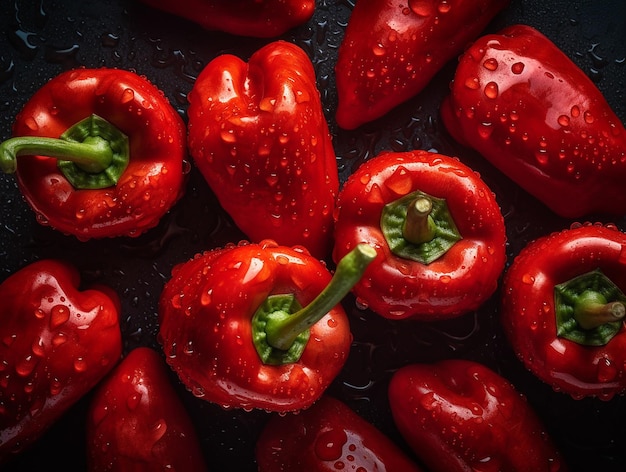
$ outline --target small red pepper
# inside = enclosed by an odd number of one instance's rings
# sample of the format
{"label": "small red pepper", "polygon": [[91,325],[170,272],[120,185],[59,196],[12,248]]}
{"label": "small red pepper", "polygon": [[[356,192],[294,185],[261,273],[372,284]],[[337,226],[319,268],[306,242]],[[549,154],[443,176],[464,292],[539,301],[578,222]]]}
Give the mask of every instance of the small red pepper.
{"label": "small red pepper", "polygon": [[338,374],[347,359],[352,338],[346,314],[338,303],[347,294],[366,266],[375,256],[373,249],[362,244],[339,263],[333,278],[323,263],[304,251],[281,246],[269,240],[256,244],[234,245],[200,254],[187,262],[176,266],[161,295],[159,309],[160,330],[159,337],[169,364],[192,393],[198,397],[222,406],[283,412],[300,410],[309,406],[318,398]]}
{"label": "small red pepper", "polygon": [[5,172],[16,172],[19,187],[41,223],[82,240],[119,236],[136,236],[153,227],[178,199],[183,191],[183,160],[185,156],[185,133],[182,119],[159,90],[144,78],[129,71],[103,68],[99,69],[78,69],[62,73],[48,82],[35,93],[17,116],[13,131],[15,137],[0,144],[0,169]]}
{"label": "small red pepper", "polygon": [[392,415],[401,434],[431,472],[497,471],[518,472],[528,471],[539,472],[566,471],[567,467],[538,417],[526,400],[505,378],[477,362],[459,359],[440,361],[434,364],[413,364],[403,367],[394,374],[389,385],[389,399]]}
{"label": "small red pepper", "polygon": [[515,259],[505,276],[503,284],[502,321],[507,336],[518,357],[531,372],[558,391],[564,392],[575,398],[594,396],[607,400],[626,391],[626,330],[624,326],[626,278],[624,251],[626,247],[626,235],[614,227],[591,225],[576,225],[571,228],[539,238],[526,246]]}
{"label": "small red pepper", "polygon": [[308,409],[296,414],[273,416],[264,427],[256,445],[256,458],[259,472],[301,471],[314,472],[358,471],[419,472],[420,468],[410,460],[402,450],[379,430],[337,399],[324,395]]}
{"label": "small red pepper", "polygon": [[272,239],[285,246],[303,245],[318,258],[328,257],[332,244],[332,214],[339,185],[336,159],[316,83],[316,77],[310,59],[301,48],[283,41],[275,41],[255,52],[247,63],[232,55],[221,55],[209,63],[199,76],[189,95],[189,148],[195,162],[222,206],[251,241],[258,242],[264,239]]}
{"label": "small red pepper", "polygon": [[122,349],[119,321],[120,305],[117,295],[106,286],[79,291],[79,273],[72,265],[56,260],[42,260],[31,264],[10,275],[0,286],[0,360],[0,463],[12,455],[21,452],[37,439],[74,404],[87,393],[113,368],[120,358]]}
{"label": "small red pepper", "polygon": [[359,243],[366,243],[378,249],[378,256],[352,291],[362,303],[384,317],[395,319],[412,318],[426,320],[449,318],[477,308],[494,293],[505,262],[505,231],[503,218],[493,193],[474,171],[454,158],[423,150],[402,153],[384,153],[366,162],[351,175],[340,192],[336,213],[334,259],[338,260]]}
{"label": "small red pepper", "polygon": [[475,42],[460,59],[449,97],[445,99],[441,109],[443,121],[448,130],[459,142],[475,149],[501,171],[560,216],[576,218],[593,213],[624,215],[626,211],[626,194],[623,190],[623,183],[626,178],[626,130],[591,79],[545,36],[527,25],[513,25],[496,34],[484,36]]}
{"label": "small red pepper", "polygon": [[263,38],[267,38],[279,36],[291,29],[306,23],[313,15],[315,8],[315,0],[140,0],[147,5],[192,21],[209,30],[216,30],[236,35]]}
{"label": "small red pepper", "polygon": [[169,371],[165,363],[157,352],[147,347],[140,347],[131,351],[98,387],[89,406],[87,425],[87,462],[89,471],[121,470],[172,470],[190,472],[203,472],[207,470],[196,432],[186,410],[169,380]]}
{"label": "small red pepper", "polygon": [[359,0],[354,6],[339,50],[335,69],[338,95],[337,122],[342,128],[352,129],[382,116],[396,106],[421,92],[440,69],[482,31],[493,18],[508,4],[508,0],[434,0],[402,1],[382,0]]}

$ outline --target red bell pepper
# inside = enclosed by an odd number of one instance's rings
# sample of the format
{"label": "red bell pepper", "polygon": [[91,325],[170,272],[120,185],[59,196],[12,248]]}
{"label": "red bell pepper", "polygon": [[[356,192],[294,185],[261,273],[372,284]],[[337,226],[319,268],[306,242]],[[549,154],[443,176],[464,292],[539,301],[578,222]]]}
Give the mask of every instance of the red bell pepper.
{"label": "red bell pepper", "polygon": [[222,406],[283,412],[300,410],[309,406],[318,398],[338,374],[347,359],[352,338],[346,314],[338,303],[349,290],[375,255],[373,249],[364,245],[357,248],[339,264],[333,279],[324,264],[304,251],[280,246],[268,239],[260,243],[225,247],[200,254],[189,261],[176,266],[161,295],[159,307],[159,338],[169,364],[188,388],[198,397]]}
{"label": "red bell pepper", "polygon": [[339,185],[336,160],[322,106],[311,61],[301,48],[283,41],[275,41],[255,52],[247,63],[232,55],[219,56],[208,64],[199,76],[189,95],[189,147],[196,164],[221,204],[248,238],[254,242],[270,238],[286,246],[304,245],[315,257],[325,258],[332,247],[332,214]]}
{"label": "red bell pepper", "polygon": [[291,29],[306,23],[313,15],[315,8],[315,0],[140,0],[147,5],[192,21],[209,30],[215,30],[237,35],[264,38],[275,37],[281,35]]}
{"label": "red bell pepper", "polygon": [[577,218],[594,212],[621,215],[626,214],[626,196],[622,184],[626,176],[626,130],[590,78],[545,36],[529,26],[515,24],[497,34],[484,36],[475,42],[460,59],[449,97],[445,99],[441,112],[445,126],[458,141],[473,148],[520,186],[540,200],[559,216]]}
{"label": "red bell pepper", "polygon": [[505,230],[503,218],[493,193],[474,171],[452,157],[425,151],[414,151],[401,153],[384,153],[368,161],[352,174],[340,192],[336,213],[334,259],[338,260],[359,243],[366,243],[378,249],[378,255],[353,290],[360,302],[386,318],[397,319],[411,318],[425,320],[449,318],[476,309],[495,292],[505,261]]}
{"label": "red bell pepper", "polygon": [[8,277],[0,286],[0,360],[0,462],[5,460],[12,454],[22,451],[38,438],[64,413],[99,382],[118,362],[122,349],[119,322],[120,305],[117,296],[110,288],[102,287],[79,291],[79,273],[73,266],[57,260],[42,260],[30,264]]}
{"label": "red bell pepper", "polygon": [[146,347],[133,349],[110,374],[97,389],[89,406],[87,426],[87,459],[89,471],[122,470],[171,470],[191,472],[207,470],[196,432],[188,414],[170,382],[167,366],[156,351]]}
{"label": "red bell pepper", "polygon": [[14,137],[0,144],[0,169],[6,172],[16,172],[19,186],[27,201],[37,214],[38,221],[82,240],[118,236],[136,236],[153,227],[183,193],[183,160],[186,156],[184,123],[161,92],[144,78],[129,71],[102,68],[73,70],[61,74],[47,83],[35,93],[17,116],[13,130]]}
{"label": "red bell pepper", "polygon": [[508,0],[425,0],[402,2],[387,0],[358,0],[352,12],[339,50],[335,69],[338,98],[336,120],[341,128],[352,129],[382,116],[396,106],[421,92],[441,68],[481,33],[494,16],[508,4]]}
{"label": "red bell pepper", "polygon": [[256,458],[259,472],[299,471],[316,472],[335,472],[339,470],[417,472],[421,469],[409,459],[401,449],[379,430],[340,401],[328,396],[324,395],[310,408],[295,415],[275,415],[266,424],[256,444]]}
{"label": "red bell pepper", "polygon": [[508,339],[519,358],[531,372],[558,391],[564,392],[575,398],[594,396],[607,400],[626,391],[626,330],[624,326],[626,278],[624,267],[624,249],[626,245],[626,235],[615,228],[593,225],[576,225],[571,228],[542,237],[527,245],[515,259],[505,276],[503,284],[502,322]]}
{"label": "red bell pepper", "polygon": [[524,471],[549,472],[566,471],[567,467],[538,417],[526,400],[507,380],[487,367],[475,362],[466,360],[446,360],[431,364],[413,364],[403,367],[394,374],[389,385],[389,399],[392,415],[399,430],[408,443],[431,472],[494,471],[520,472]]}

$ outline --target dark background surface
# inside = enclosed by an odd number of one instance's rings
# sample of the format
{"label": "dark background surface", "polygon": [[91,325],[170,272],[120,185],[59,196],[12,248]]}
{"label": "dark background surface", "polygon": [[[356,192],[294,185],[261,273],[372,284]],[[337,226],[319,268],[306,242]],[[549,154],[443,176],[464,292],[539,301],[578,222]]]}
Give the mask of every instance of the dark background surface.
{"label": "dark background surface", "polygon": [[[88,1],[0,0],[0,139],[8,138],[15,114],[39,87],[62,71],[78,66],[126,68],[146,76],[162,90],[186,120],[187,95],[203,66],[220,53],[234,53],[245,59],[269,40],[242,38],[206,31],[188,21],[153,10],[133,0]],[[437,323],[391,322],[357,308],[352,296],[344,300],[355,338],[348,364],[329,390],[407,449],[392,423],[386,399],[387,382],[395,369],[410,362],[423,362],[449,358],[465,358],[482,362],[508,378],[530,400],[573,470],[626,471],[626,398],[574,400],[552,390],[523,369],[504,340],[498,320],[498,292],[481,309],[456,319]],[[197,252],[243,239],[194,167],[185,195],[158,227],[136,239],[121,238],[82,243],[39,224],[19,193],[13,176],[0,175],[0,281],[28,263],[47,257],[63,257],[78,266],[86,283],[97,281],[116,288],[123,302],[122,327],[126,352],[141,344],[157,348],[157,299],[173,265],[188,259]],[[446,133],[437,112],[454,72],[455,60],[448,64],[421,94],[397,108],[387,116],[351,132],[339,130],[333,120],[336,103],[333,66],[353,3],[349,0],[319,0],[313,20],[281,37],[302,46],[312,58],[333,138],[342,182],[360,164],[382,150],[432,149],[455,156],[478,171],[498,197],[507,224],[509,263],[526,243],[543,234],[569,226],[573,222],[558,218],[475,154],[455,144]],[[623,0],[516,0],[487,27],[490,33],[512,23],[526,23],[539,29],[565,51],[596,83],[622,121],[626,121],[626,9]],[[257,435],[267,418],[267,413],[227,411],[192,396],[171,376],[199,431],[210,470],[256,471],[253,450]],[[85,397],[32,448],[2,470],[15,471],[54,469],[79,470],[85,467],[84,422],[89,396]],[[626,219],[612,220],[626,231]],[[610,222],[599,217],[589,220]]]}

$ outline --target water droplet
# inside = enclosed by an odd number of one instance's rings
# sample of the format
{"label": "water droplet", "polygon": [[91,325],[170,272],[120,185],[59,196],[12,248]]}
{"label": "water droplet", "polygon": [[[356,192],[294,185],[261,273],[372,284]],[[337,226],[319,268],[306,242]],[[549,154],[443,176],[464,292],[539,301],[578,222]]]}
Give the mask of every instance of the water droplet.
{"label": "water droplet", "polygon": [[437,8],[439,12],[443,14],[447,13],[451,10],[452,6],[447,0],[441,0],[439,3]]}
{"label": "water droplet", "polygon": [[68,321],[70,317],[70,311],[67,306],[63,305],[56,305],[51,309],[50,316],[50,327],[53,329],[57,328]]}
{"label": "water droplet", "polygon": [[569,126],[570,122],[570,120],[568,116],[566,115],[560,115],[557,120],[560,125],[564,127],[565,127]]}
{"label": "water droplet", "polygon": [[27,127],[31,130],[33,131],[37,131],[39,128],[39,127],[36,121],[33,117],[28,117],[30,118],[26,118],[24,122]]}
{"label": "water droplet", "polygon": [[32,356],[33,355],[28,355],[16,363],[15,370],[18,375],[25,377],[31,374],[35,367],[37,363],[37,359]]}
{"label": "water droplet", "polygon": [[531,285],[534,284],[535,279],[534,276],[531,275],[527,273],[522,276],[522,282],[525,284]]}
{"label": "water droplet", "polygon": [[344,445],[347,441],[347,433],[342,429],[330,429],[319,434],[314,445],[315,454],[320,460],[325,461],[337,460],[341,457]]}
{"label": "water droplet", "polygon": [[78,372],[85,372],[87,369],[87,364],[86,360],[82,357],[77,357],[74,361],[73,366],[75,371]]}
{"label": "water droplet", "polygon": [[521,74],[524,70],[525,66],[525,64],[521,62],[517,62],[513,64],[512,63],[511,69],[512,73],[516,75],[517,75]]}
{"label": "water droplet", "polygon": [[385,49],[383,45],[379,43],[373,47],[373,52],[375,56],[383,56],[385,53]]}
{"label": "water droplet", "polygon": [[405,195],[412,191],[412,180],[411,175],[404,167],[400,166],[393,173],[390,178],[385,181],[385,186],[394,193],[398,195]]}
{"label": "water droplet", "polygon": [[493,131],[494,127],[493,129],[492,123],[486,122],[484,122],[479,124],[478,131],[479,136],[484,139],[488,139],[491,135]]}
{"label": "water droplet", "polygon": [[227,143],[232,143],[236,142],[236,137],[233,129],[224,129],[220,131],[220,136],[223,141]]}
{"label": "water droplet", "polygon": [[497,83],[493,82],[490,82],[485,86],[484,93],[487,98],[493,99],[496,99],[498,95],[499,92]]}
{"label": "water droplet", "polygon": [[141,401],[142,396],[139,392],[135,392],[131,394],[130,394],[126,400],[126,405],[129,411],[134,411],[140,403]]}
{"label": "water droplet", "polygon": [[488,70],[491,71],[495,71],[498,67],[498,63],[496,59],[494,58],[487,58],[483,63],[483,67]]}
{"label": "water droplet", "polygon": [[131,102],[134,98],[134,92],[132,89],[128,88],[123,91],[120,102],[124,104]]}
{"label": "water droplet", "polygon": [[431,1],[423,0],[409,0],[408,4],[410,9],[417,15],[423,17],[428,17],[434,13],[433,9],[433,5]]}
{"label": "water droplet", "polygon": [[587,124],[591,124],[594,122],[594,118],[591,112],[589,111],[585,111],[584,114],[584,120]]}
{"label": "water droplet", "polygon": [[467,88],[471,90],[476,90],[480,87],[480,83],[478,78],[476,77],[470,77],[465,80],[464,85]]}
{"label": "water droplet", "polygon": [[597,378],[599,382],[610,382],[616,379],[618,375],[619,371],[611,360],[605,357],[599,360],[597,367]]}

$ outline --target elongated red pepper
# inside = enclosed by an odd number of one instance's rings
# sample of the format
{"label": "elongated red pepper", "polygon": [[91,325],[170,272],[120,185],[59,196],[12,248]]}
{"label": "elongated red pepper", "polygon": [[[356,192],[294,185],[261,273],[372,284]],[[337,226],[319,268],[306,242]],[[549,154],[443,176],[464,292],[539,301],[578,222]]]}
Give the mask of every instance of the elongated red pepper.
{"label": "elongated red pepper", "polygon": [[577,225],[571,228],[540,238],[526,246],[515,259],[504,277],[502,311],[502,322],[508,339],[519,358],[529,370],[556,390],[564,392],[575,398],[594,396],[607,400],[626,391],[626,330],[624,326],[626,278],[624,267],[624,249],[626,245],[626,235],[616,228],[594,225]]}
{"label": "elongated red pepper", "polygon": [[403,451],[378,429],[361,417],[340,401],[324,394],[312,407],[295,415],[277,415],[271,418],[265,426],[256,444],[256,456],[259,472],[301,471],[314,472],[333,472],[344,470],[392,472],[417,472],[421,469],[409,459]]}
{"label": "elongated red pepper", "polygon": [[161,296],[159,308],[159,338],[169,364],[192,393],[198,397],[222,406],[249,409],[256,408],[279,412],[296,411],[310,406],[324,391],[339,372],[346,361],[352,339],[346,314],[338,303],[358,279],[375,254],[373,249],[362,244],[339,264],[333,279],[325,265],[304,251],[281,246],[269,240],[261,243],[232,246],[203,253],[176,267]]}
{"label": "elongated red pepper", "polygon": [[11,455],[22,451],[36,440],[75,403],[92,389],[118,362],[122,348],[119,320],[120,304],[117,296],[110,288],[102,287],[79,291],[79,273],[72,265],[56,260],[41,260],[24,267],[5,280],[0,286],[0,363],[0,463]]}
{"label": "elongated red pepper", "polygon": [[396,106],[419,93],[445,64],[467,46],[508,3],[508,0],[411,0],[407,1],[377,0],[359,0],[354,6],[339,51],[335,69],[338,95],[337,122],[342,128],[352,129],[383,115]]}
{"label": "elongated red pepper", "polygon": [[394,421],[403,436],[429,470],[434,472],[497,471],[520,472],[526,471],[549,472],[566,471],[567,467],[548,435],[543,425],[524,397],[507,380],[488,368],[476,362],[464,360],[446,360],[433,364],[414,364],[403,367],[394,374],[389,385],[389,401]]}
{"label": "elongated red pepper", "polygon": [[15,119],[13,137],[0,145],[0,169],[6,172],[16,172],[20,190],[37,215],[39,222],[81,239],[121,236],[136,236],[155,226],[182,194],[184,181],[185,135],[182,119],[159,90],[144,78],[129,71],[103,68],[99,69],[79,69],[66,72],[52,79],[33,95]]}
{"label": "elongated red pepper", "polygon": [[486,35],[475,42],[460,59],[449,97],[444,102],[441,109],[443,120],[448,130],[458,141],[475,149],[511,179],[562,217],[576,218],[593,213],[624,215],[626,211],[626,193],[622,190],[626,175],[626,130],[593,82],[554,44],[540,32],[526,25],[513,25],[494,35]]}
{"label": "elongated red pepper", "polygon": [[334,258],[338,260],[359,243],[366,243],[378,249],[378,256],[353,290],[360,301],[382,316],[394,319],[412,318],[430,320],[453,317],[477,308],[494,293],[505,262],[505,231],[503,218],[493,193],[474,171],[452,157],[425,151],[383,153],[364,164],[351,175],[339,194],[336,214]]}
{"label": "elongated red pepper", "polygon": [[87,426],[87,452],[88,470],[92,472],[108,470],[174,470],[192,472],[203,472],[207,470],[196,432],[186,410],[170,382],[166,365],[157,352],[147,347],[140,347],[131,351],[98,387],[89,406]]}
{"label": "elongated red pepper", "polygon": [[276,37],[294,28],[307,22],[313,15],[315,8],[315,0],[171,0],[140,0],[145,4],[190,20],[209,30],[217,30],[237,35],[264,38]]}
{"label": "elongated red pepper", "polygon": [[328,257],[332,244],[332,214],[339,185],[336,160],[316,83],[316,77],[310,60],[303,50],[290,43],[276,40],[255,52],[247,63],[232,55],[222,55],[210,62],[199,76],[189,96],[189,147],[196,164],[224,208],[252,242],[271,239],[288,246],[303,245],[318,258]]}

